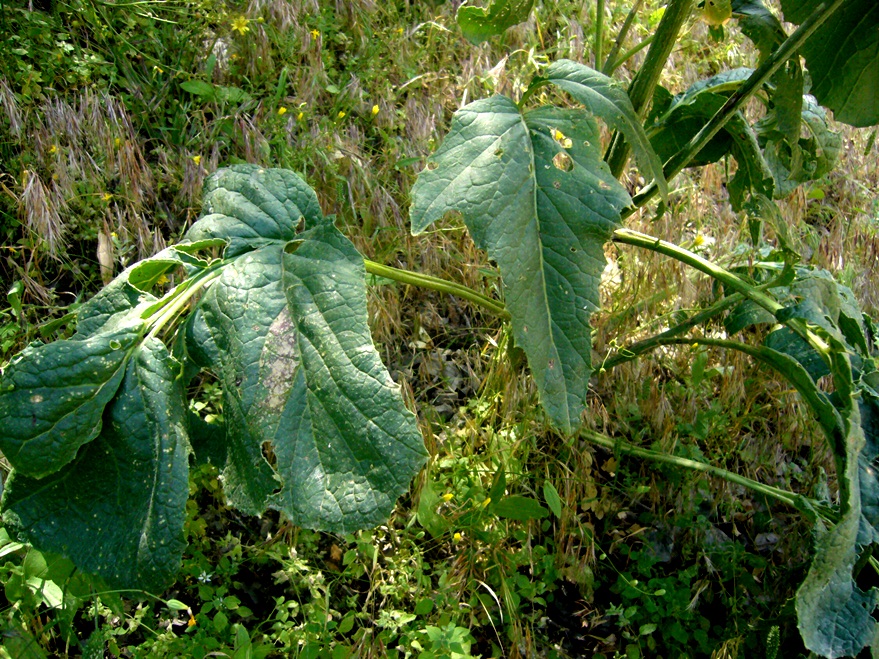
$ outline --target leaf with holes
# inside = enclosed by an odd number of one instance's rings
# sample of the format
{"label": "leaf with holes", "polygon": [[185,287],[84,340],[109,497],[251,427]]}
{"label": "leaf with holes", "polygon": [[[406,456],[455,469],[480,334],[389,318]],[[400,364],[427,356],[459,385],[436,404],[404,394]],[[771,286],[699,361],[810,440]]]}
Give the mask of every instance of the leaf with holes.
{"label": "leaf with holes", "polygon": [[449,134],[413,187],[412,230],[417,234],[449,212],[460,212],[478,246],[486,250],[499,266],[516,342],[525,351],[542,403],[554,425],[568,434],[580,426],[591,365],[591,330],[588,318],[599,306],[598,285],[605,263],[603,247],[618,224],[620,211],[631,202],[627,193],[612,176],[601,158],[599,133],[596,123],[585,111],[542,108],[522,115],[509,98],[499,96],[469,104],[456,113]]}

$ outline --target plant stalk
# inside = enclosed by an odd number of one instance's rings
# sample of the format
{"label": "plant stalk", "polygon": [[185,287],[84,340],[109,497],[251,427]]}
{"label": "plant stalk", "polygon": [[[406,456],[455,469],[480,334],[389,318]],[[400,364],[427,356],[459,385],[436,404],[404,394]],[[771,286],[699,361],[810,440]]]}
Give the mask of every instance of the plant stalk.
{"label": "plant stalk", "polygon": [[605,6],[605,0],[597,0],[596,5],[594,44],[594,68],[599,71],[603,57],[604,20]]}
{"label": "plant stalk", "polygon": [[815,515],[832,522],[837,521],[838,517],[833,510],[815,501],[801,495],[779,488],[767,485],[733,472],[705,463],[648,449],[637,447],[627,442],[607,436],[591,430],[585,429],[580,431],[580,437],[589,442],[611,450],[641,458],[705,473],[745,487],[753,491],[787,504],[808,514]]}
{"label": "plant stalk", "polygon": [[511,316],[502,303],[487,297],[463,285],[427,275],[413,272],[384,265],[365,259],[363,260],[368,273],[403,283],[457,296],[467,300],[487,310],[504,320],[510,320]]}
{"label": "plant stalk", "polygon": [[652,337],[642,340],[620,349],[617,355],[605,361],[601,367],[602,371],[609,370],[623,363],[630,361],[647,352],[688,331],[694,327],[708,321],[729,308],[742,301],[745,297],[738,292],[723,298],[714,304],[677,325]]}
{"label": "plant stalk", "polygon": [[[721,129],[729,119],[736,114],[756,91],[799,50],[805,42],[846,0],[832,0],[820,4],[812,13],[751,75],[691,140],[665,163],[664,172],[666,180],[670,180],[680,172],[710,141]],[[633,207],[623,212],[623,218],[630,216],[634,210],[643,206],[657,194],[659,188],[652,182],[633,198]]]}
{"label": "plant stalk", "polygon": [[[636,0],[629,12],[622,26],[615,42],[609,53],[605,62],[601,70],[604,74],[610,76],[616,67],[615,63],[619,52],[638,12],[644,0]],[[598,62],[595,63],[597,68]]]}
{"label": "plant stalk", "polygon": [[[629,96],[636,113],[643,118],[661,74],[677,40],[680,31],[691,12],[695,0],[670,0],[655,33],[653,41],[647,54],[643,65],[632,82],[628,91]],[[618,132],[614,137],[605,159],[608,163],[614,177],[619,178],[624,169],[630,153],[630,146]]]}

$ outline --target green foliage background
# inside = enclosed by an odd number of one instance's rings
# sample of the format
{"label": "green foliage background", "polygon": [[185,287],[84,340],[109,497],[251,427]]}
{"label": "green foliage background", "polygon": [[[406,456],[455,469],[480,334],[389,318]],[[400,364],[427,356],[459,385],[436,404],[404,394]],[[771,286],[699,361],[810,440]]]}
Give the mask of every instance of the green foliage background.
{"label": "green foliage background", "polygon": [[[73,570],[70,563],[0,536],[4,593],[2,651],[11,656],[201,656],[220,651],[232,656],[376,657],[548,656],[715,657],[804,656],[790,599],[809,565],[811,534],[799,514],[724,482],[645,463],[557,436],[537,408],[537,390],[524,376],[524,360],[498,321],[456,299],[377,280],[370,289],[371,328],[382,358],[416,406],[431,460],[387,524],[369,532],[324,534],[301,530],[273,513],[248,518],[228,508],[213,466],[200,466],[191,474],[183,571],[167,593],[117,593]],[[454,217],[420,237],[409,236],[409,191],[422,164],[448,130],[452,113],[467,101],[500,92],[519,96],[527,80],[558,58],[589,62],[594,7],[564,0],[537,2],[527,22],[477,47],[464,40],[455,24],[452,3],[290,0],[254,3],[180,2],[122,5],[73,1],[37,6],[7,1],[0,8],[0,269],[9,305],[0,311],[0,348],[6,359],[35,338],[65,336],[64,316],[100,287],[102,278],[180,238],[199,215],[203,179],[220,166],[245,162],[296,170],[316,190],[321,208],[368,258],[453,279],[492,296],[497,276]],[[836,490],[833,461],[817,440],[818,430],[795,393],[743,357],[685,345],[668,349],[594,379],[587,404],[593,428],[680,456],[701,459],[828,501]],[[879,291],[870,272],[879,254],[876,148],[869,132],[844,132],[845,161],[781,203],[791,226],[790,244],[851,287],[867,311],[876,313]],[[604,312],[595,317],[596,368],[623,344],[669,325],[684,311],[711,303],[711,286],[652,256],[614,250],[600,286]],[[748,228],[733,214],[722,181],[732,159],[675,180],[663,219],[637,218],[653,234],[681,241],[730,263],[746,251]],[[699,78],[758,60],[732,24],[718,43],[694,15],[661,84],[678,94]],[[227,415],[220,382],[201,381],[192,411],[211,421]],[[649,37],[660,18],[661,4],[646,2],[626,47]],[[619,27],[628,8],[608,2],[605,24]],[[522,498],[515,507],[496,505],[505,491]],[[638,69],[638,54],[619,71],[627,79]],[[545,99],[566,102],[547,87]]]}

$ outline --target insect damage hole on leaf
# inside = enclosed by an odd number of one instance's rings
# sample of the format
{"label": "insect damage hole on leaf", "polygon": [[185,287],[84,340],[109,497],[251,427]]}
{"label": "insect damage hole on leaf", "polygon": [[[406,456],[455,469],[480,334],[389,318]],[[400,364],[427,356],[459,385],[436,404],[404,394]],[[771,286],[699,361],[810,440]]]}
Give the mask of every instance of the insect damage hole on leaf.
{"label": "insect damage hole on leaf", "polygon": [[572,158],[565,152],[559,152],[553,157],[552,161],[553,165],[559,170],[568,172],[572,170],[574,165]]}

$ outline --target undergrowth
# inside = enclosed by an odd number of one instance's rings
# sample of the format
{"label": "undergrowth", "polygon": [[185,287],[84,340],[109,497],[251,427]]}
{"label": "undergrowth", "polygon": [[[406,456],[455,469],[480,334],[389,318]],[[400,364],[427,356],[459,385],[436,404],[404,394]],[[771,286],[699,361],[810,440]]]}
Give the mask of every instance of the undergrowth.
{"label": "undergrowth", "polygon": [[[108,593],[55,558],[2,538],[3,650],[10,657],[74,656],[395,657],[805,657],[790,599],[809,565],[810,529],[795,512],[721,480],[653,465],[554,434],[537,407],[537,393],[523,374],[525,362],[497,320],[455,299],[377,279],[370,288],[371,328],[384,361],[416,406],[431,460],[385,526],[339,536],[302,530],[273,515],[249,518],[225,506],[214,467],[194,469],[186,525],[188,546],[178,582],[166,594]],[[242,162],[295,169],[315,188],[322,206],[363,254],[381,263],[448,277],[491,296],[498,278],[455,218],[417,238],[408,234],[408,193],[418,169],[461,104],[497,92],[519,95],[527,78],[558,57],[589,61],[593,6],[566,0],[538,2],[528,22],[483,46],[468,45],[456,30],[453,3],[291,0],[143,3],[135,11],[89,0],[59,1],[40,7],[14,1],[0,6],[5,29],[0,37],[0,231],[4,247],[0,269],[9,307],[0,311],[0,354],[4,360],[33,339],[56,336],[54,324],[124,265],[179,238],[198,214],[202,181],[219,166]],[[598,376],[589,397],[593,429],[683,457],[709,457],[714,464],[827,501],[836,489],[832,458],[811,439],[819,434],[797,394],[740,355],[675,346]],[[870,313],[879,309],[879,291],[872,276],[879,254],[875,136],[842,129],[847,154],[838,170],[782,202],[782,213],[798,228],[792,238],[811,262],[837,273]],[[708,305],[714,293],[708,280],[684,272],[655,254],[611,248],[603,289],[605,310],[593,319],[598,358],[611,358],[622,345],[674,324],[680,312]],[[692,246],[731,262],[749,232],[730,208],[720,175],[724,162],[678,178],[663,219],[646,212],[631,225],[671,239],[685,225]],[[663,82],[672,91],[751,55],[733,31],[719,44],[695,18]],[[508,492],[538,499],[546,513],[526,520],[499,516],[489,504],[501,477]],[[648,36],[657,23],[660,2],[648,2],[628,46]],[[200,414],[223,414],[209,383],[202,383]],[[638,68],[642,52],[620,69],[627,78]],[[626,13],[616,6],[605,20],[620,25]]]}

